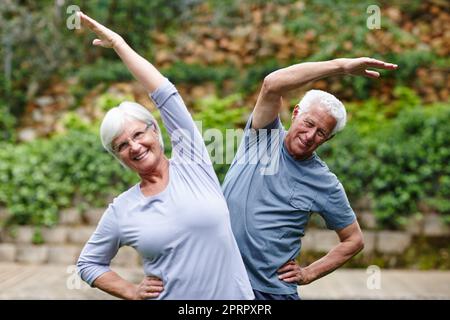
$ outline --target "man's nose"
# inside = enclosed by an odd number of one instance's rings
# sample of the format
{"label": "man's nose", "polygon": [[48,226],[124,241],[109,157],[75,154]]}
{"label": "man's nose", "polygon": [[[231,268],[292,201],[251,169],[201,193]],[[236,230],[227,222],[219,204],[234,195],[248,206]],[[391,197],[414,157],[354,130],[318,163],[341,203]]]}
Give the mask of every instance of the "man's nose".
{"label": "man's nose", "polygon": [[315,129],[312,129],[307,132],[306,133],[306,139],[308,143],[311,143],[314,139],[316,131]]}

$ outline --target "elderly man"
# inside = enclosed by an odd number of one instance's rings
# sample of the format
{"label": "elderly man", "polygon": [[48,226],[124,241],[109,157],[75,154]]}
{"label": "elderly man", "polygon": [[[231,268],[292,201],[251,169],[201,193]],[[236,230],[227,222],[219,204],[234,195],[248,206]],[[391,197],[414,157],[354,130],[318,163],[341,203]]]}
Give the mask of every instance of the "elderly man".
{"label": "elderly man", "polygon": [[[354,213],[348,201],[342,184],[315,152],[318,147],[330,139],[346,125],[346,110],[342,103],[331,94],[318,90],[309,91],[293,111],[291,128],[285,131],[278,117],[284,94],[309,82],[328,76],[347,74],[378,78],[381,74],[367,68],[396,69],[396,65],[369,58],[351,59],[336,59],[331,61],[302,63],[278,70],[268,75],[265,79],[254,110],[247,123],[243,140],[224,181],[223,190],[229,207],[232,227],[249,276],[256,299],[298,299],[297,285],[307,284],[337,269],[363,248],[363,237]],[[301,238],[312,212],[318,212],[324,219],[328,228],[335,230],[341,242],[320,259],[302,269],[295,261],[301,250]]]}

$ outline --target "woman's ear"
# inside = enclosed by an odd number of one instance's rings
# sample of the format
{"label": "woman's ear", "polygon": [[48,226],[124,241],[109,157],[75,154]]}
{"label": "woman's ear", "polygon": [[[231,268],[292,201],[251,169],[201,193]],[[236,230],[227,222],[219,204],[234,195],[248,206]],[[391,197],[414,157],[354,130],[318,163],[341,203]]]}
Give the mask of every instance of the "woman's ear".
{"label": "woman's ear", "polygon": [[158,134],[159,132],[159,128],[154,120],[153,122],[152,120],[152,130],[156,133]]}

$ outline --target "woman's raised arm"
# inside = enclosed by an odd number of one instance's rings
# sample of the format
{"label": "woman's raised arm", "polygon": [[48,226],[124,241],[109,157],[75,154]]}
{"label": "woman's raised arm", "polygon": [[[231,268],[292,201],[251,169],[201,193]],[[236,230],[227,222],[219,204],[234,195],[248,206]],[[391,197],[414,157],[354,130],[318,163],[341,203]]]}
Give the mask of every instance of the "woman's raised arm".
{"label": "woman's raised arm", "polygon": [[165,80],[164,76],[148,61],[133,50],[124,40],[120,35],[109,29],[88,16],[81,12],[77,12],[83,25],[87,27],[96,34],[98,38],[93,41],[93,45],[100,46],[107,48],[113,48],[133,75],[144,87],[149,92],[155,91]]}

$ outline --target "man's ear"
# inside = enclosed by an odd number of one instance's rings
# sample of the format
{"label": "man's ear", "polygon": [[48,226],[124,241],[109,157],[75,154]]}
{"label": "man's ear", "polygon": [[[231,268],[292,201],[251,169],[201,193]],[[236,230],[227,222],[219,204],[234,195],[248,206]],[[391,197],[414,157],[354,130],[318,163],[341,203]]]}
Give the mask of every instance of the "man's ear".
{"label": "man's ear", "polygon": [[299,112],[299,104],[297,104],[294,108],[292,113],[292,117],[291,120],[293,121],[297,116]]}

